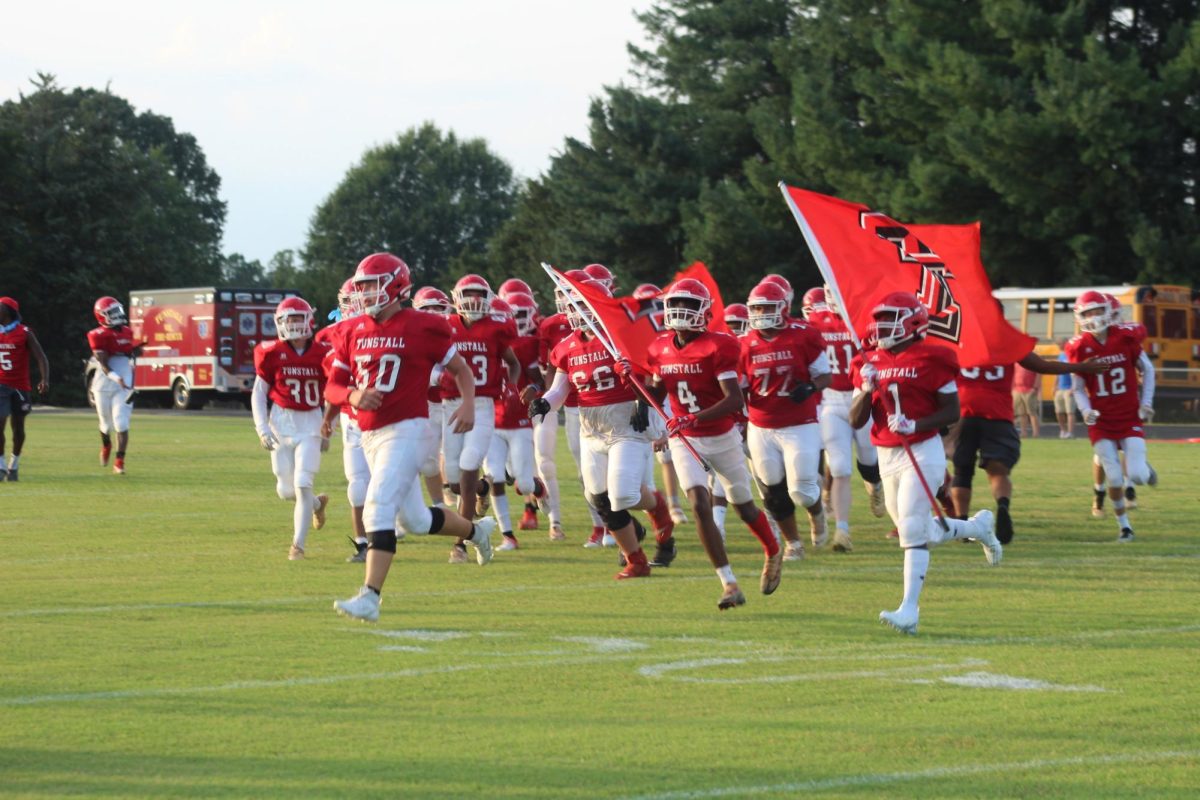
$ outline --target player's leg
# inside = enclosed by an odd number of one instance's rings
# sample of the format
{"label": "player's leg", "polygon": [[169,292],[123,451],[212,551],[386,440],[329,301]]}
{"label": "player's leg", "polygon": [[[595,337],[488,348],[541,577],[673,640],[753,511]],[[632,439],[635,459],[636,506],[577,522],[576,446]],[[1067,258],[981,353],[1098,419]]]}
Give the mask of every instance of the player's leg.
{"label": "player's leg", "polygon": [[420,474],[433,505],[449,505],[447,494],[447,482],[443,475],[442,463],[443,421],[443,402],[428,401],[428,444],[425,457],[420,467]]}
{"label": "player's leg", "polygon": [[[712,514],[712,503],[708,485],[708,477],[702,466],[677,437],[670,439],[671,457],[679,482],[680,488],[688,499],[696,522],[697,533],[704,550],[725,587],[737,585],[729,564],[723,541]],[[676,556],[676,544],[673,536],[663,542],[658,542],[658,550],[651,562],[652,566],[669,566]],[[706,439],[694,438],[691,443],[698,448],[703,448]]]}
{"label": "player's leg", "polygon": [[559,426],[556,414],[550,413],[534,424],[534,448],[537,470],[546,491],[546,498],[542,505],[549,519],[551,541],[565,538],[562,527],[560,492],[556,462],[556,445]]}
{"label": "player's leg", "polygon": [[6,403],[0,395],[0,406],[8,405],[5,410],[10,412],[12,435],[12,452],[6,469],[3,457],[3,441],[4,419],[0,416],[0,481],[6,478],[10,482],[18,482],[19,463],[26,437],[26,419],[32,409],[32,398],[30,394],[21,390],[12,389],[9,403]]}
{"label": "player's leg", "polygon": [[[628,512],[628,508],[614,509],[612,498],[622,487],[619,477],[610,467],[613,446],[598,438],[583,434],[580,439],[580,468],[585,495],[590,503],[602,516],[603,522],[612,533],[626,561],[625,569],[617,575],[617,579],[643,577],[650,574],[649,563],[639,541],[645,536],[644,530]],[[640,497],[642,452],[626,453],[624,467],[635,476],[634,486],[625,490],[631,495]],[[631,499],[628,495],[624,501]]]}
{"label": "player's leg", "polygon": [[[778,536],[770,524],[768,516],[754,503],[751,486],[752,480],[745,458],[740,433],[734,429],[717,437],[710,437],[705,455],[729,502],[763,548],[764,562],[760,578],[760,591],[766,595],[772,594],[779,586],[782,574],[783,551]],[[814,424],[813,436],[814,442],[819,442],[819,432]]]}
{"label": "player's leg", "polygon": [[1157,485],[1157,476],[1148,462],[1145,438],[1138,437],[1128,437],[1121,440],[1121,449],[1124,456],[1124,466],[1127,479],[1135,485]]}
{"label": "player's leg", "polygon": [[8,387],[0,386],[0,482],[6,481],[7,475],[7,469],[5,460],[6,444],[5,432],[8,425],[9,410],[10,406],[9,392],[11,391]]}
{"label": "player's leg", "polygon": [[785,560],[799,560],[803,558],[804,552],[795,521],[795,506],[787,486],[783,447],[774,429],[762,428],[750,423],[747,432],[747,442],[754,474],[762,490],[764,505],[770,517],[774,519],[788,544],[784,556]]}
{"label": "player's leg", "polygon": [[998,420],[979,420],[981,432],[979,449],[981,466],[987,473],[993,496],[997,505],[995,514],[997,539],[1003,544],[1008,544],[1014,536],[1010,507],[1013,490],[1010,473],[1020,459],[1020,440],[1011,424]]}
{"label": "player's leg", "polygon": [[368,541],[363,523],[363,512],[370,475],[368,465],[361,444],[361,432],[355,422],[344,413],[341,418],[343,449],[342,449],[344,473],[347,481],[347,498],[350,506],[353,537],[356,553],[346,560],[353,563],[365,562]]}
{"label": "player's leg", "polygon": [[132,405],[126,402],[127,397],[124,391],[118,391],[110,393],[111,412],[110,416],[116,440],[114,458],[114,471],[118,473],[124,473],[125,469],[124,462],[129,443]]}
{"label": "player's leg", "polygon": [[708,486],[712,499],[712,509],[713,519],[722,537],[723,542],[726,538],[726,518],[728,510],[728,500],[724,486],[721,481],[710,474],[708,480]]}
{"label": "player's leg", "polygon": [[318,501],[314,492],[315,476],[319,470],[321,454],[319,436],[309,435],[294,436],[294,474],[293,483],[295,488],[294,523],[294,534],[289,558],[302,558],[305,551],[307,536],[313,524]]}
{"label": "player's leg", "polygon": [[977,457],[981,442],[981,434],[980,419],[976,417],[964,417],[955,426],[957,434],[951,458],[954,472],[952,477],[950,493],[956,516],[964,520],[969,516],[973,490],[973,482]]}
{"label": "player's leg", "polygon": [[[789,494],[795,505],[806,509],[810,523],[810,538],[815,546],[822,546],[828,539],[828,527],[820,492],[821,478],[819,452],[822,441],[822,428],[816,423],[789,427],[775,432],[779,440]],[[846,449],[836,457],[843,460],[836,467],[844,473],[841,483],[845,493],[845,513],[848,519],[849,504],[850,438],[847,434],[838,444]],[[833,549],[838,552],[850,552],[852,548],[847,519],[839,519]],[[833,473],[834,454],[826,447],[825,453]],[[844,432],[849,434],[848,424]]]}
{"label": "player's leg", "polygon": [[[565,407],[564,412],[565,427],[568,447],[577,468],[577,478],[582,482],[581,425],[579,408]],[[591,534],[585,543],[585,547],[601,547],[605,529],[603,520],[596,508],[592,505],[589,493],[584,493],[593,527]]]}
{"label": "player's leg", "polygon": [[903,633],[916,634],[919,619],[919,602],[930,560],[928,540],[931,505],[918,484],[916,494],[912,490],[912,465],[900,460],[908,458],[902,448],[882,448],[880,452],[882,478],[887,509],[897,529],[899,542],[903,552],[903,590],[901,603],[895,611],[882,611],[879,615],[880,621]]}
{"label": "player's leg", "polygon": [[98,419],[98,428],[101,441],[100,464],[103,468],[108,465],[112,450],[114,429],[112,418],[112,411],[111,396],[115,393],[101,388],[94,388],[92,394]]}
{"label": "player's leg", "polygon": [[853,431],[857,470],[864,483],[869,498],[872,514],[877,518],[883,518],[887,513],[879,467],[879,461],[876,447],[870,440],[870,421]]}
{"label": "player's leg", "polygon": [[484,473],[490,485],[492,508],[499,529],[505,539],[496,549],[505,551],[517,549],[518,543],[513,531],[506,489],[506,469],[509,456],[509,444],[508,431],[496,429],[493,433],[485,463]]}
{"label": "player's leg", "polygon": [[667,448],[657,452],[656,457],[661,466],[661,471],[663,486],[663,492],[668,502],[673,520],[678,524],[685,524],[688,520],[681,503],[679,480],[672,461],[671,449]]}
{"label": "player's leg", "polygon": [[494,430],[494,402],[492,398],[477,398],[475,400],[475,423],[473,428],[464,435],[463,444],[459,457],[460,478],[458,482],[460,489],[460,514],[469,519],[473,519],[481,513],[486,513],[490,487],[489,483],[481,475],[484,460],[491,446],[491,441]]}
{"label": "player's leg", "polygon": [[1116,439],[1098,439],[1093,444],[1094,460],[1098,461],[1101,470],[1113,512],[1120,530],[1118,541],[1133,541],[1134,534],[1127,515],[1126,500],[1123,489],[1124,485],[1124,474]]}

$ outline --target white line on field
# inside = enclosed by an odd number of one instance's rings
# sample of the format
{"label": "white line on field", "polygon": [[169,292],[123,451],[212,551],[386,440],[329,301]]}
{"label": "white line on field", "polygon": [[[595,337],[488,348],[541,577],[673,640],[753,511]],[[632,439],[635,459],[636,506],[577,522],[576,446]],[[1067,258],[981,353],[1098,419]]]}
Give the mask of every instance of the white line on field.
{"label": "white line on field", "polygon": [[[738,685],[843,680],[866,678],[891,678],[898,674],[954,670],[987,665],[986,661],[967,657],[958,663],[937,663],[917,666],[893,667],[886,670],[859,670],[832,672],[818,672],[787,675],[766,675],[737,678],[704,678],[682,675],[669,675],[670,680],[688,683],[705,684]],[[643,666],[637,670],[641,675],[651,678],[663,677],[671,672],[717,666],[729,666],[765,662],[777,662],[791,660],[784,658],[712,658]]]}
{"label": "white line on field", "polygon": [[768,785],[711,788],[629,796],[626,800],[698,800],[702,798],[737,797],[761,794],[789,794],[814,792],[851,787],[884,785],[899,782],[994,773],[1013,773],[1059,767],[1092,766],[1148,763],[1158,761],[1196,759],[1200,754],[1198,750],[1159,751],[1072,757],[1056,759],[1037,759],[1024,761],[944,767],[913,771],[854,775]]}
{"label": "white line on field", "polygon": [[165,603],[121,604],[98,606],[67,606],[25,609],[0,612],[0,618],[7,618],[80,614],[124,613],[129,612],[183,609],[198,609],[219,608],[234,609],[299,604],[326,600],[324,595],[319,596],[247,600],[212,601]]}

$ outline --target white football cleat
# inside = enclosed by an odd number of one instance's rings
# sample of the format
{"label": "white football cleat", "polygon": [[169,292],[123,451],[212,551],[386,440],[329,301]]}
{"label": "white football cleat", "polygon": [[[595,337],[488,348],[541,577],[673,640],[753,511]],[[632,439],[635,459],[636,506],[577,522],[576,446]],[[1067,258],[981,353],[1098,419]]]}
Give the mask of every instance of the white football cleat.
{"label": "white football cleat", "polygon": [[887,512],[882,482],[873,484],[866,482],[865,483],[870,499],[870,509],[873,515],[878,518],[882,518]]}
{"label": "white football cleat", "polygon": [[601,547],[616,547],[616,539],[611,533],[606,530],[601,540]]}
{"label": "white football cleat", "polygon": [[294,561],[303,560],[305,557],[305,553],[304,549],[293,544],[290,547],[288,557],[288,561]]}
{"label": "white football cleat", "polygon": [[787,542],[783,559],[785,561],[802,561],[805,557],[805,550],[802,542],[798,540],[795,542]]}
{"label": "white football cleat", "polygon": [[893,611],[882,611],[879,615],[879,621],[899,632],[909,635],[916,635],[918,624],[919,610],[910,614],[906,614],[899,610]]}
{"label": "white football cleat", "polygon": [[992,510],[984,509],[972,516],[969,521],[973,527],[974,538],[981,544],[988,564],[992,566],[998,566],[1001,562],[1004,549],[995,534],[995,518]]}
{"label": "white football cleat", "polygon": [[504,537],[502,542],[494,549],[498,552],[507,551],[513,551],[519,549],[519,546],[516,539],[508,537]]}
{"label": "white football cleat", "polygon": [[852,544],[849,531],[843,528],[836,528],[833,537],[833,544],[832,548],[834,552],[844,553],[848,553],[852,551]]}
{"label": "white football cleat", "polygon": [[829,537],[826,514],[822,513],[818,518],[810,518],[810,537],[812,544],[815,548],[819,548],[823,547],[828,543]]}
{"label": "white football cleat", "polygon": [[363,586],[357,595],[346,600],[338,600],[334,602],[334,609],[338,614],[369,622],[375,622],[379,619],[380,596],[368,588]]}
{"label": "white football cleat", "polygon": [[491,541],[491,535],[496,525],[496,521],[491,518],[485,518],[474,522],[475,531],[471,539],[466,540],[473,545],[476,551],[476,559],[478,564],[482,566],[487,564],[493,559],[494,551]]}

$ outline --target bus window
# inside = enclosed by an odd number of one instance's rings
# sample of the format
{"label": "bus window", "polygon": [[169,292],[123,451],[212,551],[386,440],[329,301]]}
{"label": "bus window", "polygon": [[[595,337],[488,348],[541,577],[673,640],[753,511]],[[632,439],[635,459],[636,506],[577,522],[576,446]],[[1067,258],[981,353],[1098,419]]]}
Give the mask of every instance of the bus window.
{"label": "bus window", "polygon": [[[1004,319],[1019,330],[1023,330],[1022,311],[1024,303],[1024,299],[1001,300],[1004,311]],[[1200,306],[1196,312],[1200,317]]]}
{"label": "bus window", "polygon": [[1173,309],[1162,309],[1162,337],[1170,339],[1187,339],[1187,320],[1186,309]]}
{"label": "bus window", "polygon": [[1075,322],[1073,310],[1074,302],[1068,299],[1059,299],[1054,302],[1053,327],[1053,338],[1057,341],[1071,338],[1075,333]]}
{"label": "bus window", "polygon": [[1153,305],[1142,305],[1142,323],[1146,329],[1148,337],[1159,337],[1158,328],[1157,307]]}
{"label": "bus window", "polygon": [[1046,340],[1048,335],[1050,300],[1029,300],[1027,307],[1026,333],[1041,340]]}

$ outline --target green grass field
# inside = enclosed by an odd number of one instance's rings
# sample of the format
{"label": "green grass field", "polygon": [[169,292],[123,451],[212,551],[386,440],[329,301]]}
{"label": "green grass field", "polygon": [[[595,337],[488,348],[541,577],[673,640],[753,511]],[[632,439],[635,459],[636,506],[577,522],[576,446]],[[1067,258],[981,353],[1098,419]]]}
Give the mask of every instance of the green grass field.
{"label": "green grass field", "polygon": [[0,484],[0,796],[642,798],[839,796],[1004,797],[1195,797],[1200,789],[1200,689],[1197,682],[1200,448],[1194,444],[1150,443],[1162,487],[1142,490],[1135,544],[1118,545],[1113,519],[1091,519],[1087,442],[1029,442],[1015,476],[1017,536],[999,569],[988,568],[978,545],[949,544],[933,552],[918,637],[901,636],[877,624],[877,613],[900,602],[901,557],[884,521],[871,518],[857,484],[854,553],[819,552],[786,567],[782,589],[770,598],[756,593],[761,551],[743,525],[730,519],[730,554],[750,602],[728,613],[715,610],[720,588],[689,525],[681,530],[679,561],[647,580],[617,584],[614,551],[582,550],[586,518],[577,487],[563,485],[569,541],[553,545],[538,531],[487,567],[447,565],[447,539],[411,538],[400,546],[378,625],[337,618],[330,603],[361,585],[361,566],[345,564],[347,511],[337,442],[317,485],[334,499],[329,526],[310,537],[308,561],[289,563],[291,506],[275,498],[267,455],[259,447],[248,418],[136,414],[126,477],[96,466],[97,437],[89,414],[33,415],[19,484]]}

